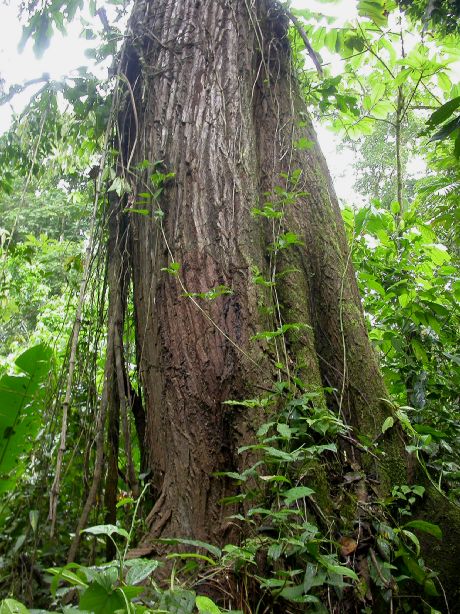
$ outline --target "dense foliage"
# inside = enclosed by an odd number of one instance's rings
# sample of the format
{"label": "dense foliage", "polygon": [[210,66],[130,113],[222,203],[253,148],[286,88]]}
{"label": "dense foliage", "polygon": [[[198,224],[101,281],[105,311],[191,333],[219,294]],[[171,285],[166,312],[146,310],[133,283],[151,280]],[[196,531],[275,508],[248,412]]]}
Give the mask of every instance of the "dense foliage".
{"label": "dense foliage", "polygon": [[[0,507],[1,612],[25,612],[13,597],[33,606],[74,611],[84,610],[99,612],[221,612],[211,598],[195,592],[205,580],[225,592],[227,611],[327,611],[325,605],[352,594],[358,602],[368,590],[355,571],[367,567],[368,581],[379,588],[383,607],[411,608],[438,607],[441,594],[436,576],[420,557],[420,535],[441,536],[439,526],[410,516],[426,488],[418,484],[397,484],[362,537],[373,545],[362,554],[343,513],[341,530],[330,535],[330,518],[349,503],[361,478],[350,460],[343,483],[334,484],[334,501],[317,491],[322,523],[311,524],[304,501],[320,487],[314,476],[339,464],[337,441],[349,439],[348,427],[317,400],[319,396],[294,375],[278,381],[259,398],[232,403],[241,407],[266,407],[268,421],[259,429],[258,440],[240,454],[258,450],[259,461],[240,474],[231,471],[222,476],[238,485],[237,502],[247,502],[247,515],[231,519],[247,525],[247,540],[239,545],[218,546],[178,539],[168,590],[155,575],[165,562],[126,556],[143,529],[150,494],[137,439],[132,435],[133,462],[147,486],[138,498],[128,488],[129,457],[122,455],[118,466],[116,525],[107,522],[104,498],[97,498],[80,552],[84,565],[65,565],[67,552],[95,466],[96,414],[102,387],[107,308],[104,243],[108,223],[106,206],[111,194],[123,194],[127,187],[114,171],[99,170],[100,155],[112,160],[115,139],[107,139],[106,126],[112,112],[116,79],[100,82],[85,68],[78,74],[59,83],[47,82],[0,141],[0,307],[0,407],[0,473],[4,498]],[[365,204],[343,203],[343,215],[371,337],[379,356],[395,418],[382,426],[382,434],[399,422],[425,478],[457,506],[460,498],[460,327],[459,230],[460,83],[449,67],[459,59],[458,2],[399,2],[408,15],[439,28],[421,36],[392,2],[358,2],[359,19],[345,24],[309,10],[291,10],[296,19],[290,33],[298,77],[315,120],[339,134],[346,150],[354,152],[355,188]],[[24,6],[30,17],[24,40],[32,36],[37,53],[45,52],[52,31],[74,17],[84,2],[65,1]],[[120,36],[114,24],[123,15],[120,2],[111,22],[89,2],[93,23],[84,23],[85,38],[100,37],[95,59],[116,59]],[[60,487],[60,508],[50,537],[46,494],[51,488],[60,446],[60,408],[69,404],[67,441]],[[295,177],[285,177],[292,190],[278,186],[268,208],[255,211],[256,216],[280,219],[283,207],[296,200]],[[133,209],[139,215],[168,178],[158,164],[152,170],[152,188]],[[378,455],[378,443],[362,432],[353,444]],[[303,53],[306,36],[323,68],[320,75]],[[132,306],[125,343],[127,360],[134,355]],[[70,361],[75,368],[70,404],[65,393]],[[287,232],[275,249],[289,249],[297,240]],[[296,329],[265,331],[267,343]],[[79,323],[78,352],[72,351],[75,312]],[[210,295],[191,298],[211,300],[228,291],[223,286]],[[276,284],[254,272],[261,289]],[[129,372],[133,393],[139,388],[135,371]],[[116,559],[104,566],[104,550]]]}

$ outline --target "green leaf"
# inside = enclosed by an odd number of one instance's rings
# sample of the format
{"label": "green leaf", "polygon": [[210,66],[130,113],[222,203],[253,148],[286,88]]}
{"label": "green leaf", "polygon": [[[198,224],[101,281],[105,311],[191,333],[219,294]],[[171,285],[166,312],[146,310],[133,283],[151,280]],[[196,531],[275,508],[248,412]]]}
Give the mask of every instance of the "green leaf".
{"label": "green leaf", "polygon": [[439,125],[443,122],[454,113],[456,109],[460,107],[460,96],[450,100],[444,104],[431,115],[427,123],[431,126]]}
{"label": "green leaf", "polygon": [[180,263],[172,261],[168,267],[161,268],[161,272],[162,271],[166,272],[174,276],[178,275],[179,272],[181,267]]}
{"label": "green leaf", "polygon": [[43,380],[48,375],[53,355],[52,349],[43,343],[30,348],[24,352],[16,359],[15,364],[23,371],[36,380]]}
{"label": "green leaf", "polygon": [[410,295],[406,293],[402,293],[404,294],[399,295],[398,300],[402,308],[403,307],[404,308],[408,306],[411,302],[411,300],[412,300]]}
{"label": "green leaf", "polygon": [[[19,356],[16,361],[16,366],[23,371],[23,375],[4,375],[0,380],[0,474],[3,478],[0,482],[0,493],[11,488],[25,467],[21,461],[33,446],[34,440],[39,431],[42,420],[41,412],[43,404],[44,392],[44,384],[50,370],[53,353],[45,344],[40,344],[28,350]],[[11,472],[9,480],[4,478]]]}
{"label": "green leaf", "polygon": [[294,148],[298,150],[306,150],[310,149],[314,146],[314,142],[308,139],[309,138],[302,137],[297,141],[293,143]]}
{"label": "green leaf", "polygon": [[423,346],[421,342],[414,338],[411,342],[411,346],[418,361],[422,362],[424,364],[428,364],[428,357],[424,347]]}
{"label": "green leaf", "polygon": [[315,493],[315,491],[308,487],[303,486],[299,487],[295,487],[288,490],[280,494],[285,498],[286,505],[290,505],[297,500],[303,498],[308,497]]}
{"label": "green leaf", "polygon": [[196,596],[194,592],[180,589],[170,590],[162,592],[161,600],[159,606],[159,610],[165,610],[170,614],[192,614],[194,609]]}
{"label": "green leaf", "polygon": [[25,606],[19,602],[13,599],[4,599],[0,604],[0,614],[29,614],[29,610]]}
{"label": "green leaf", "polygon": [[[137,587],[139,586],[121,586],[116,589],[125,595],[127,601],[130,601],[135,598],[139,596],[146,591],[144,586]],[[125,614],[126,610],[124,609],[122,614]]]}
{"label": "green leaf", "polygon": [[124,212],[130,213],[134,213],[146,216],[150,214],[150,211],[147,209],[139,209],[131,208],[127,208],[123,210],[125,211]]}
{"label": "green leaf", "polygon": [[185,545],[189,545],[206,550],[218,558],[220,558],[222,551],[217,546],[198,540],[175,538],[162,538],[157,541],[168,544],[175,545],[181,544]]}
{"label": "green leaf", "polygon": [[391,416],[390,416],[386,418],[382,426],[382,434],[383,434],[388,430],[394,426],[394,418]]}
{"label": "green leaf", "polygon": [[388,115],[394,111],[394,105],[389,101],[382,100],[373,105],[371,110],[371,114],[373,118],[380,119],[385,119]]}
{"label": "green leaf", "polygon": [[417,560],[406,551],[402,556],[405,565],[411,577],[419,584],[423,586],[427,576],[427,574],[423,568],[419,564]]}
{"label": "green leaf", "polygon": [[296,457],[292,454],[276,448],[268,446],[252,446],[256,449],[263,449],[266,454],[270,457],[288,462],[294,461]]}
{"label": "green leaf", "polygon": [[221,610],[212,600],[205,596],[197,596],[196,599],[196,606],[200,614],[221,614]]}
{"label": "green leaf", "polygon": [[155,560],[136,559],[133,565],[133,561],[128,561],[125,563],[130,565],[125,579],[127,584],[135,585],[143,581],[147,578],[160,566],[160,562]]}
{"label": "green leaf", "polygon": [[408,528],[417,529],[425,533],[429,534],[438,539],[442,540],[442,532],[439,526],[435,524],[426,521],[420,520],[414,520],[405,524],[403,528]]}
{"label": "green leaf", "polygon": [[70,564],[62,568],[49,568],[45,571],[56,577],[54,577],[51,583],[51,594],[55,596],[59,584],[61,580],[65,581],[74,586],[86,587],[89,585],[85,581],[70,569],[70,567],[78,569],[80,567],[76,564]]}
{"label": "green leaf", "polygon": [[379,1],[372,1],[365,0],[358,2],[358,11],[359,15],[370,18],[377,26],[386,26],[388,22],[387,15],[384,5]]}
{"label": "green leaf", "polygon": [[80,532],[84,533],[88,533],[94,535],[102,535],[111,536],[115,534],[121,535],[127,539],[129,538],[128,532],[124,529],[111,524],[104,525],[98,525],[85,529]]}
{"label": "green leaf", "polygon": [[189,553],[172,553],[167,555],[166,558],[169,559],[177,558],[180,559],[195,559],[206,562],[212,566],[216,566],[217,562],[208,556],[202,554],[190,552]]}
{"label": "green leaf", "polygon": [[455,139],[454,151],[454,155],[457,159],[460,158],[460,130],[459,132]]}
{"label": "green leaf", "polygon": [[277,426],[277,430],[278,432],[283,438],[290,439],[292,435],[292,431],[290,427],[287,424],[283,423],[278,423]]}
{"label": "green leaf", "polygon": [[400,203],[397,201],[392,201],[390,205],[391,211],[394,215],[396,215],[400,213],[401,209]]}
{"label": "green leaf", "polygon": [[290,483],[290,481],[286,476],[278,475],[261,475],[257,476],[263,481],[268,482],[283,482]]}
{"label": "green leaf", "polygon": [[395,87],[399,87],[401,85],[406,82],[409,76],[414,71],[410,68],[403,68],[398,74],[395,78],[393,82],[393,83]]}
{"label": "green leaf", "polygon": [[51,21],[48,14],[44,11],[40,16],[39,23],[37,28],[33,36],[34,42],[33,48],[37,58],[41,58],[46,49],[49,47],[50,42],[53,32]]}
{"label": "green leaf", "polygon": [[451,91],[452,83],[448,75],[444,72],[439,72],[437,75],[437,79],[439,87],[446,93]]}
{"label": "green leaf", "polygon": [[416,551],[416,556],[420,556],[420,543],[418,539],[415,534],[410,531],[405,530],[407,529],[402,529],[401,532],[415,545]]}
{"label": "green leaf", "polygon": [[355,580],[359,580],[357,574],[350,568],[332,563],[323,555],[318,556],[318,561],[330,572],[340,575],[344,576],[349,577]]}
{"label": "green leaf", "polygon": [[114,586],[109,589],[98,582],[93,582],[85,591],[81,597],[79,605],[80,609],[99,614],[113,614],[118,610],[125,611],[125,600],[120,592]]}
{"label": "green leaf", "polygon": [[435,265],[440,266],[451,260],[451,257],[447,251],[447,249],[444,245],[438,244],[432,244],[434,245],[425,246],[424,249],[429,255],[432,261]]}
{"label": "green leaf", "polygon": [[39,514],[39,510],[30,510],[29,513],[29,519],[33,532],[36,533],[38,525]]}
{"label": "green leaf", "polygon": [[375,277],[369,274],[360,272],[359,276],[364,282],[367,288],[374,290],[383,297],[386,293],[384,288],[375,278]]}
{"label": "green leaf", "polygon": [[455,131],[460,128],[460,115],[443,125],[440,130],[433,135],[430,140],[431,141],[444,140],[451,135]]}

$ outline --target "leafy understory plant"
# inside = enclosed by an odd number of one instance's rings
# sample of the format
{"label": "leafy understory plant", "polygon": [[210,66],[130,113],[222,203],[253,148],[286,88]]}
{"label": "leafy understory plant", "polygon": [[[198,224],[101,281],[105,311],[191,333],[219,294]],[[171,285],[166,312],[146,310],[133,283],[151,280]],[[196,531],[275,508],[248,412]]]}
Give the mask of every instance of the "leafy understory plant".
{"label": "leafy understory plant", "polygon": [[[240,473],[232,471],[218,474],[240,484],[241,493],[227,499],[227,503],[240,505],[244,511],[231,517],[246,526],[248,536],[239,546],[227,545],[220,561],[235,573],[245,575],[261,589],[263,604],[290,612],[303,611],[300,604],[308,604],[308,611],[325,613],[324,598],[327,593],[334,603],[349,599],[362,601],[370,589],[381,594],[388,607],[404,593],[407,583],[414,582],[421,586],[427,598],[439,596],[436,574],[425,568],[417,533],[425,533],[436,539],[443,538],[439,526],[422,520],[410,519],[418,501],[423,498],[426,489],[419,485],[395,485],[391,497],[384,501],[376,501],[361,520],[368,529],[364,536],[339,513],[345,500],[354,498],[350,484],[366,481],[366,476],[358,471],[346,472],[344,482],[335,494],[336,502],[325,504],[325,493],[321,491],[320,467],[327,467],[328,475],[338,470],[338,439],[351,436],[350,429],[332,412],[322,404],[323,390],[302,391],[286,382],[279,382],[274,393],[263,398],[227,402],[229,406],[262,407],[274,417],[259,428],[257,443],[240,448],[239,452],[257,458],[256,462]],[[372,443],[374,451],[378,453],[378,441]],[[387,423],[381,431],[391,428],[393,424]]]}
{"label": "leafy understory plant", "polygon": [[39,344],[23,352],[15,361],[16,373],[2,375],[0,382],[0,494],[13,491],[17,481],[26,469],[25,460],[27,454],[31,449],[43,423],[43,409],[47,393],[46,387],[53,364],[53,351],[44,344]]}
{"label": "leafy understory plant", "polygon": [[[47,570],[52,577],[50,588],[54,603],[64,614],[81,613],[108,614],[166,614],[170,613],[189,614],[196,612],[206,614],[220,614],[221,610],[207,596],[197,596],[194,591],[175,587],[175,576],[174,569],[171,577],[170,590],[161,590],[151,576],[163,563],[154,559],[128,558],[128,550],[133,534],[139,504],[148,486],[146,486],[137,500],[129,532],[123,528],[111,524],[97,525],[81,531],[98,539],[104,537],[114,544],[117,556],[115,560],[101,565],[86,566],[71,562],[63,567],[54,567]],[[45,614],[46,610],[29,610],[21,603],[13,599],[5,599],[0,604],[0,614]],[[200,548],[211,549],[213,554],[220,553],[219,549],[198,541],[190,540],[162,540],[169,543],[179,543]],[[211,558],[194,553],[172,553],[168,558],[194,558],[213,563]],[[78,600],[78,606],[66,605]]]}

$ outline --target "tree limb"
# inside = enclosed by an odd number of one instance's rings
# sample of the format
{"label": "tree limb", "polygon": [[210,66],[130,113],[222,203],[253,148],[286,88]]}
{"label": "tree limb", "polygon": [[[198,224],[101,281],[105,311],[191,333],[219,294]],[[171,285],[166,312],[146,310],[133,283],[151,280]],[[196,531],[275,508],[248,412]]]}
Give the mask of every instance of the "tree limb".
{"label": "tree limb", "polygon": [[317,55],[313,49],[310,43],[304,28],[301,23],[296,16],[289,11],[287,11],[287,14],[294,26],[296,28],[304,43],[307,51],[314,64],[317,71],[320,77],[324,76],[321,64]]}

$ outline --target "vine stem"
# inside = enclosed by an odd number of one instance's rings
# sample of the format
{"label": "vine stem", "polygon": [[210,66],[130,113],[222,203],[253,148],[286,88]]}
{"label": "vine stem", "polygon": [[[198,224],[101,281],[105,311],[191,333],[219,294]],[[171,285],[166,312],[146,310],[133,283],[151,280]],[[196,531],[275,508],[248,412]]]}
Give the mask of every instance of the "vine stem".
{"label": "vine stem", "polygon": [[113,120],[118,101],[119,84],[117,80],[114,90],[108,123],[105,133],[103,149],[96,184],[94,200],[88,244],[86,249],[82,279],[80,285],[76,311],[71,337],[65,396],[62,406],[62,416],[60,440],[57,456],[55,474],[50,494],[49,510],[50,536],[54,536],[57,515],[63,460],[66,449],[66,445],[68,426],[68,417],[72,394],[72,389],[76,363],[77,348],[82,322],[82,317],[91,271],[91,266],[95,243],[96,229],[96,223],[102,186],[103,172],[108,155],[109,143]]}

